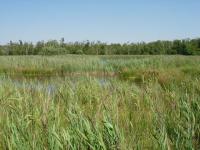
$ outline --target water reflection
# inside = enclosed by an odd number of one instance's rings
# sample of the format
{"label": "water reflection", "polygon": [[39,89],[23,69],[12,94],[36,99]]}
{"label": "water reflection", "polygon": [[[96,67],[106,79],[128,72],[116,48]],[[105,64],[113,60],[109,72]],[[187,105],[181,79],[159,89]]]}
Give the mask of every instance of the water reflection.
{"label": "water reflection", "polygon": [[[110,81],[114,78],[108,77],[75,77],[77,76],[73,77],[69,76],[71,77],[50,77],[46,78],[42,77],[28,78],[23,77],[17,78],[11,77],[7,77],[7,79],[11,80],[12,84],[18,89],[24,89],[37,92],[41,92],[46,94],[50,96],[52,96],[56,93],[59,88],[61,84],[66,84],[66,85],[71,87],[72,90],[76,90],[78,82],[79,84],[81,80],[82,81],[89,81],[83,83],[85,84],[89,83],[90,80],[94,81],[102,87],[106,87],[110,85],[111,82]],[[0,84],[5,84],[2,82],[6,82],[8,80],[0,80]]]}

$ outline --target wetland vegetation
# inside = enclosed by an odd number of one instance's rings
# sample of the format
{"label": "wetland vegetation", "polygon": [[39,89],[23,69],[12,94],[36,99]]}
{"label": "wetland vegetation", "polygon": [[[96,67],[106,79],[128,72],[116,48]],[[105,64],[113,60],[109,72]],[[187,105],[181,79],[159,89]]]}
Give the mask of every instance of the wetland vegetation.
{"label": "wetland vegetation", "polygon": [[19,150],[35,149],[127,149],[200,149],[200,56],[164,56],[160,55],[156,56],[98,56],[76,55],[61,55],[59,56],[0,56],[0,149],[21,149]]}

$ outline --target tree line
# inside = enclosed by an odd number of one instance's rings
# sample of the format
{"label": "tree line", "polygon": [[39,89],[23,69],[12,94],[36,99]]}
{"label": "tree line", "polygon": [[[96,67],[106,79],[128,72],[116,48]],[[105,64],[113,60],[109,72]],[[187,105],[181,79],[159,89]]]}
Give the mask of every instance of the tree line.
{"label": "tree line", "polygon": [[143,42],[135,43],[126,43],[122,44],[116,43],[109,44],[105,43],[99,41],[95,42],[86,41],[82,42],[68,42],[66,43],[63,38],[59,41],[55,40],[51,40],[46,42],[42,41],[37,42],[36,44],[25,42],[19,40],[19,42],[14,42],[10,41],[9,43],[4,45],[0,45],[0,55],[52,55],[75,54],[98,55],[158,55],[163,54],[170,55],[174,55],[178,54],[183,55],[200,55],[200,38],[194,39],[177,40],[171,41],[156,41],[147,43]]}

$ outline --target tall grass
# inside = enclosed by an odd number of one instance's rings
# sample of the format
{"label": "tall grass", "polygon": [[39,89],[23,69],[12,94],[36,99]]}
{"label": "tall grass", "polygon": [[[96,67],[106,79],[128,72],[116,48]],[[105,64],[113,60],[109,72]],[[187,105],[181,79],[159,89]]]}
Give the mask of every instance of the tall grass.
{"label": "tall grass", "polygon": [[200,60],[198,56],[89,56],[65,55],[63,56],[0,56],[0,74],[14,75],[23,76],[48,76],[65,75],[69,75],[70,73],[79,74],[91,74],[95,75],[110,74],[112,75],[113,73],[117,74],[121,72],[129,70],[130,71],[140,69],[146,69],[175,68],[175,69],[184,67],[188,67],[189,70],[191,66],[195,69],[200,67]]}
{"label": "tall grass", "polygon": [[[99,61],[106,58],[106,65],[111,66],[112,70],[119,72],[121,77],[105,78],[100,78],[87,76],[81,77],[53,77],[46,80],[30,79],[26,78],[22,80],[12,78],[5,74],[0,77],[0,149],[75,149],[164,149],[200,149],[200,79],[196,70],[195,66],[199,66],[199,60],[195,57],[168,57],[158,56],[137,58],[127,57],[87,57],[92,60]],[[26,57],[21,59],[12,57],[18,61],[27,61],[27,67],[30,63]],[[52,64],[45,64],[47,69]],[[40,67],[40,62],[35,65]],[[11,67],[16,67],[14,63]],[[57,59],[53,57],[48,59]]]}

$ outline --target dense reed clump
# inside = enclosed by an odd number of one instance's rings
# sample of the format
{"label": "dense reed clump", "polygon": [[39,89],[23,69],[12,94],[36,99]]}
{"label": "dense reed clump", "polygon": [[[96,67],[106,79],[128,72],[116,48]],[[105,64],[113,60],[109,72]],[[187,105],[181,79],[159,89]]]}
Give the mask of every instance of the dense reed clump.
{"label": "dense reed clump", "polygon": [[[76,72],[103,71],[94,64],[98,64],[103,68],[109,68],[108,70],[116,73],[117,77],[97,76],[61,76],[57,75],[46,79],[28,78],[14,78],[7,74],[2,74],[0,78],[0,149],[75,149],[175,149],[200,149],[200,80],[198,72],[195,67],[200,65],[198,57],[165,57],[161,56],[147,57],[123,57],[88,57],[84,66],[74,66]],[[33,64],[33,68],[39,68],[45,58],[49,63],[44,65],[44,69],[56,68],[56,61],[63,61],[63,64],[58,64],[58,67],[64,64],[70,64],[69,60],[63,56],[63,58],[57,57],[47,58],[49,57],[42,58],[34,57],[29,60],[25,58],[19,59],[14,57],[8,58],[19,61],[12,64],[1,64],[1,68],[6,65],[13,68],[21,67],[28,68],[34,59],[38,59],[38,63]],[[75,60],[70,63],[79,63]],[[86,59],[80,57],[74,59]],[[88,64],[93,62],[94,66]],[[103,64],[99,63],[103,60]],[[49,61],[54,59],[54,62]],[[69,71],[66,68],[65,72]]]}

